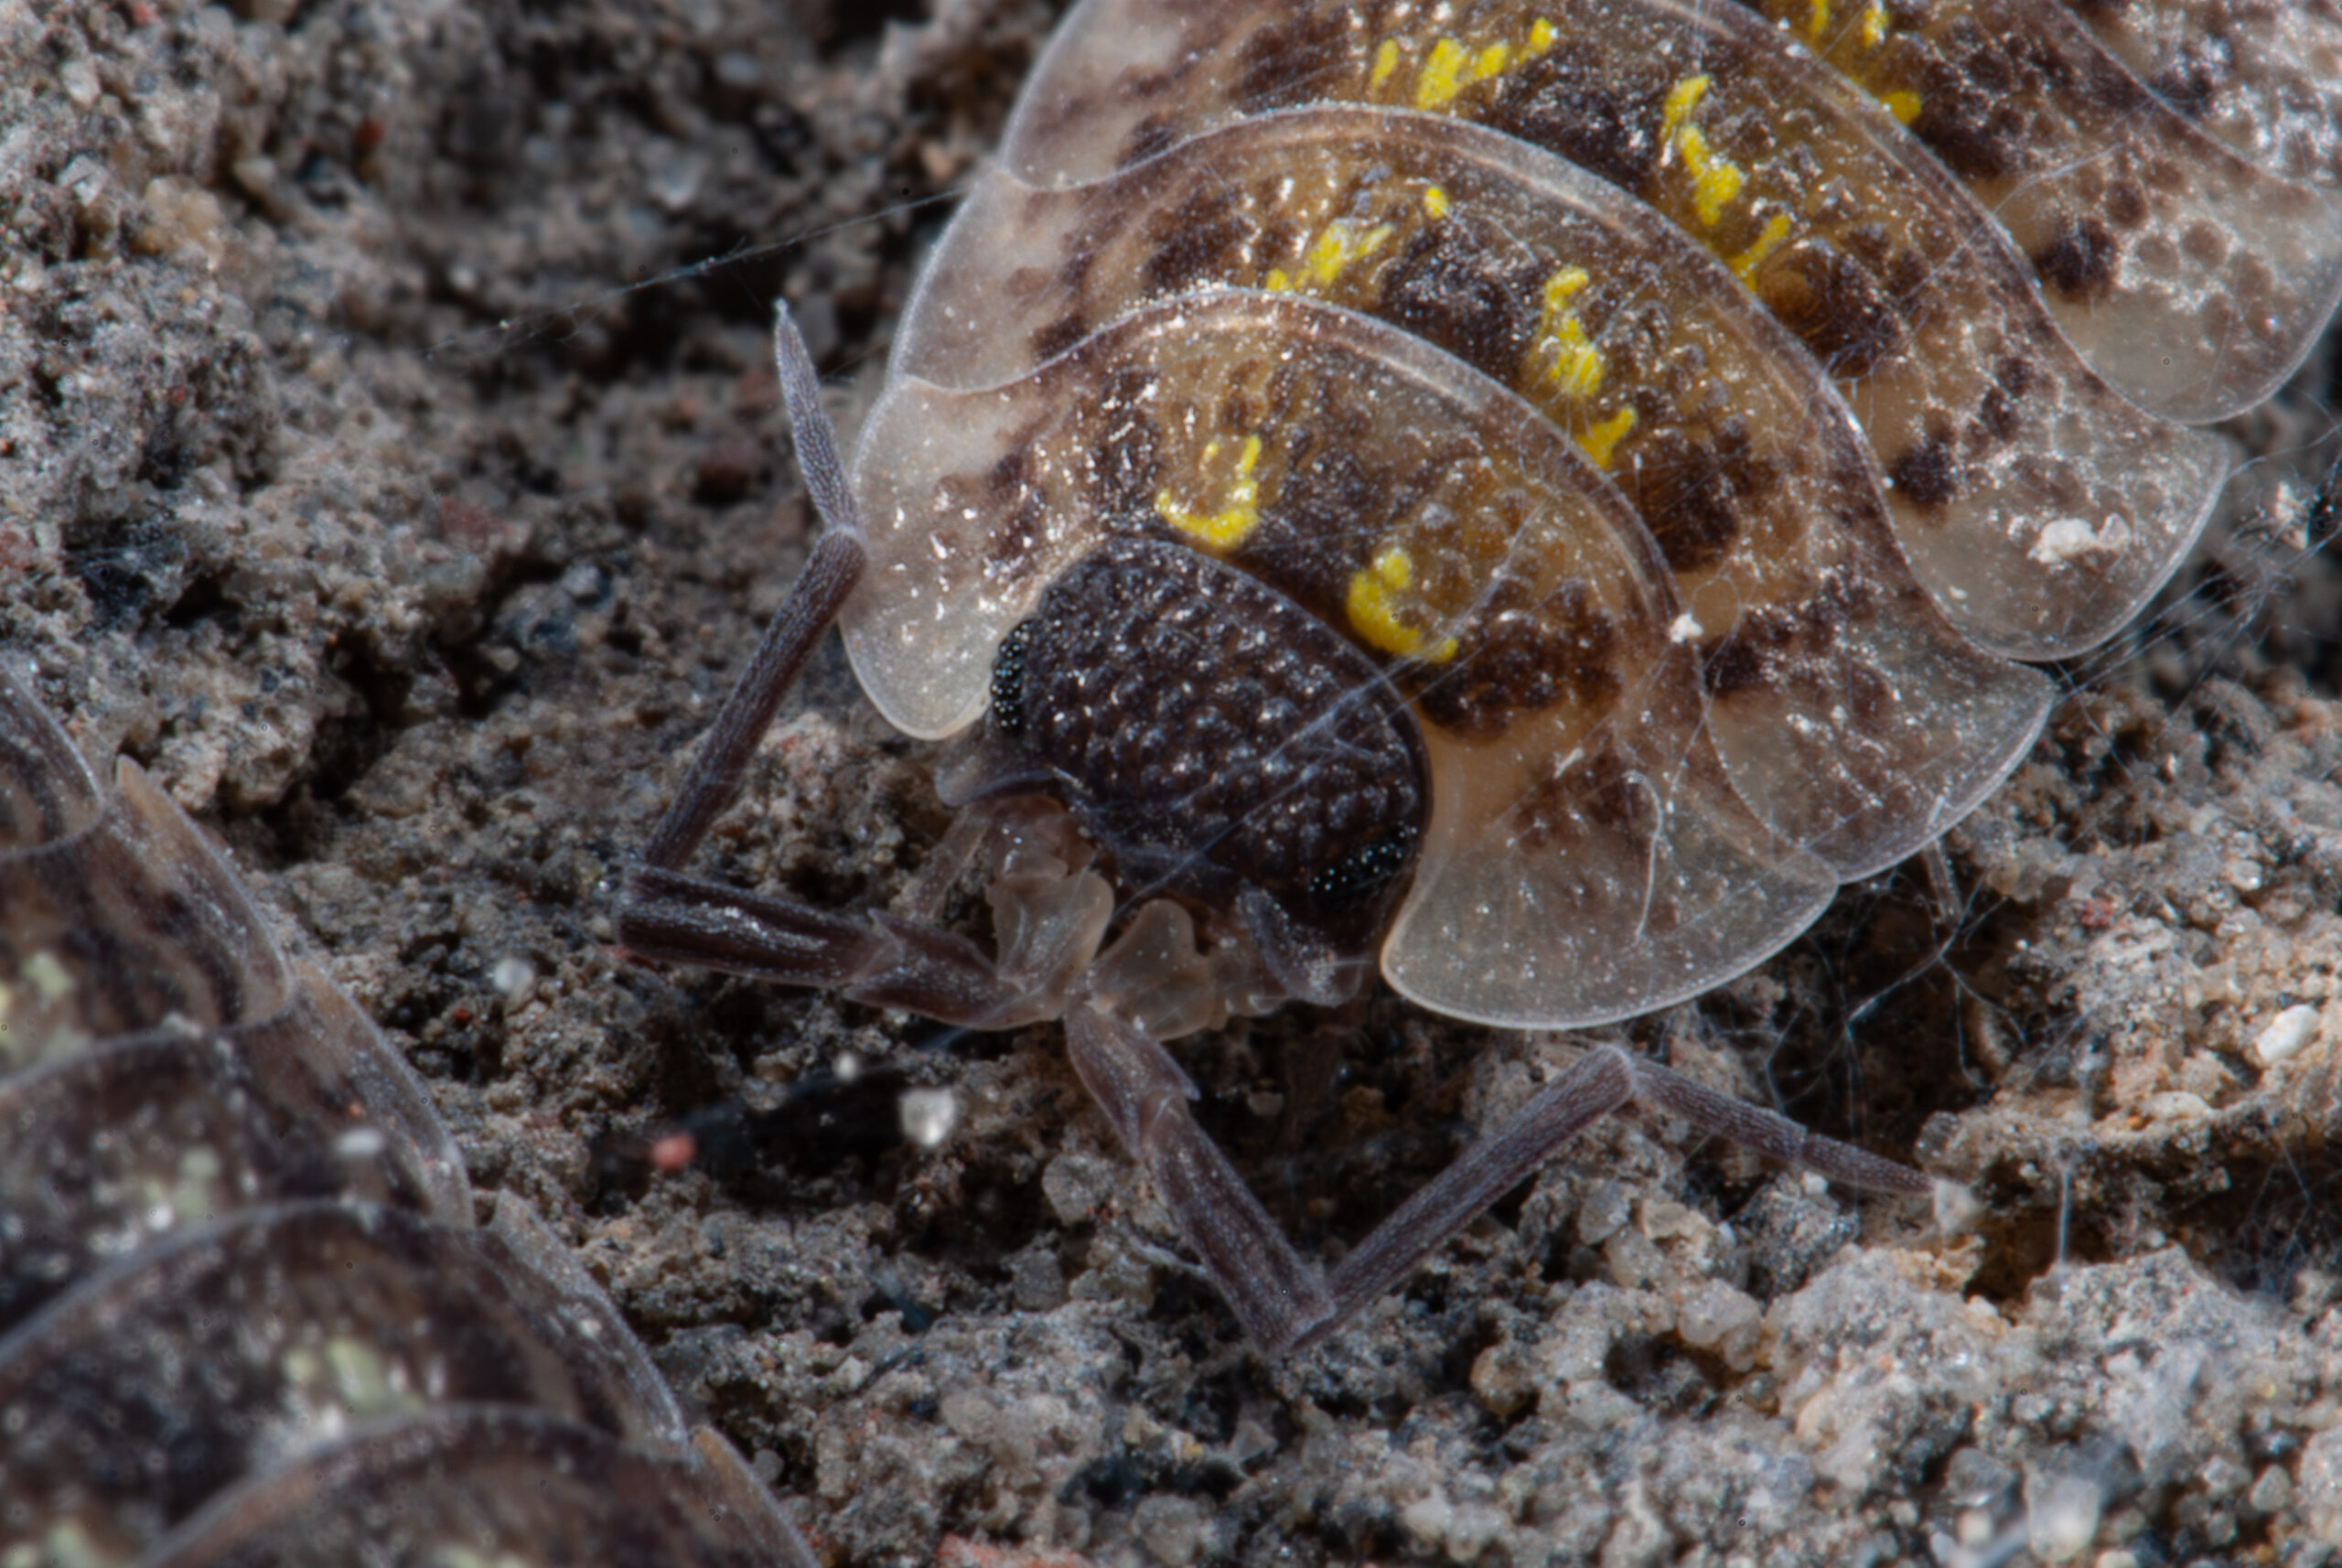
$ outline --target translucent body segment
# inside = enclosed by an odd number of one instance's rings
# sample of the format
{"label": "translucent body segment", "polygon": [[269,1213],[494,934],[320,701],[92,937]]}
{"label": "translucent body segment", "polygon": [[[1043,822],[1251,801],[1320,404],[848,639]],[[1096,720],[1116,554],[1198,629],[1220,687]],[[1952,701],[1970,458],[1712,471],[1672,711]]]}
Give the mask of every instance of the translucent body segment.
{"label": "translucent body segment", "polygon": [[222,1497],[140,1559],[145,1568],[303,1568],[314,1563],[362,1563],[381,1568],[741,1568],[771,1561],[808,1568],[812,1561],[759,1489],[730,1487],[685,1457],[648,1455],[618,1444],[597,1431],[536,1412],[467,1409],[439,1412],[370,1431]]}
{"label": "translucent body segment", "polygon": [[197,1025],[214,1026],[280,1011],[290,1000],[288,972],[231,872],[199,831],[125,758],[118,768],[116,791],[97,822],[69,837],[0,857],[0,1069],[78,1049],[93,1037],[149,1028],[173,1014]]}
{"label": "translucent body segment", "polygon": [[2106,48],[2166,103],[2272,174],[2342,192],[2342,12],[2322,0],[2080,0],[2069,7]]}
{"label": "translucent body segment", "polygon": [[[334,1440],[353,1425],[461,1402],[535,1407],[632,1441],[675,1445],[683,1439],[680,1415],[638,1345],[575,1264],[529,1219],[485,1231],[454,1231],[393,1210],[306,1204],[255,1210],[145,1253],[53,1304],[0,1341],[0,1418],[9,1424],[8,1465],[0,1474],[0,1553],[33,1552],[70,1539],[88,1563],[127,1562],[227,1483]],[[123,1455],[125,1462],[92,1465],[99,1453]]]}
{"label": "translucent body segment", "polygon": [[0,665],[0,854],[72,835],[94,824],[102,808],[103,796],[86,764],[63,734],[5,667]]}
{"label": "translucent body segment", "polygon": [[[899,376],[869,418],[856,475],[872,565],[842,620],[864,686],[891,721],[917,735],[946,735],[983,711],[994,647],[1071,559],[1115,532],[1171,539],[1223,558],[1279,588],[1379,657],[1422,721],[1435,778],[1430,839],[1452,857],[1485,849],[1533,863],[1576,918],[1515,931],[1466,910],[1434,926],[1402,916],[1382,955],[1393,983],[1455,1015],[1558,1025],[1645,1012],[1756,961],[1811,917],[1837,877],[1749,817],[1702,734],[1703,705],[1692,647],[1668,635],[1681,610],[1656,547],[1613,487],[1532,408],[1451,359],[1369,318],[1284,296],[1218,292],[1138,312],[1009,386],[953,392]],[[1456,990],[1454,962],[1490,962],[1527,942],[1521,982],[1498,996]],[[1455,886],[1430,856],[1415,886]]]}
{"label": "translucent body segment", "polygon": [[305,978],[295,1005],[268,1019],[213,1032],[171,1028],[108,1041],[85,1053],[0,1080],[0,1334],[78,1281],[175,1232],[252,1206],[326,1197],[386,1203],[462,1227],[472,1218],[460,1160],[443,1127],[419,1110],[419,1090],[349,1002],[314,976]]}
{"label": "translucent body segment", "polygon": [[[1660,544],[1689,617],[1670,630],[1698,649],[1734,783],[1767,822],[1853,877],[1904,856],[1993,786],[2028,741],[2047,704],[2047,682],[1968,644],[1935,610],[1902,560],[1861,431],[1810,360],[1717,263],[1629,198],[1570,166],[1478,128],[1423,115],[1334,107],[1275,113],[1196,137],[1092,186],[1040,191],[998,173],[980,186],[951,231],[899,338],[898,371],[971,387],[1013,379],[1094,328],[1153,300],[1214,285],[1291,292],[1377,316],[1451,352],[1532,402],[1618,485]],[[2070,572],[2075,600],[2104,584]]]}
{"label": "translucent body segment", "polygon": [[1891,7],[1882,0],[1762,0],[1757,8],[1818,53],[1907,125],[1988,208],[2030,260],[2053,314],[2095,368],[2144,407],[2186,422],[2223,417],[2266,399],[2306,353],[2342,291],[2342,210],[2314,187],[2270,175],[2148,91],[2063,7],[2011,0],[1938,0],[1924,8]]}
{"label": "translucent body segment", "polygon": [[[1810,59],[1792,60],[1760,22],[1725,30],[1722,14],[1619,13],[1609,0],[1549,17],[1512,5],[1485,5],[1437,27],[1413,11],[1347,23],[1345,10],[1231,4],[1182,8],[1176,18],[1124,0],[1087,0],[1061,28],[1011,131],[1004,164],[1046,187],[1091,182],[1215,124],[1317,98],[1423,101],[1562,154],[1660,209],[1736,271],[1834,376],[1882,461],[1896,499],[1905,553],[1954,625],[1982,646],[2020,660],[2068,656],[2112,634],[2168,575],[2201,527],[2227,468],[2218,440],[2141,413],[2086,367],[2038,301],[2025,263],[1939,166],[1845,82]],[[1424,94],[1415,78],[1452,34],[1501,70]]]}
{"label": "translucent body segment", "polygon": [[[871,697],[897,727],[930,739],[958,731],[984,710],[997,644],[1073,560],[1113,532],[1164,538],[1226,558],[1275,585],[1383,660],[1436,726],[1484,730],[1558,705],[1590,730],[1620,705],[1623,688],[1645,679],[1681,607],[1655,544],[1612,486],[1532,409],[1452,360],[1377,321],[1295,298],[1222,291],[1178,300],[1123,317],[1022,381],[956,392],[898,376],[868,418],[854,475],[871,564],[841,618],[849,651]],[[1520,674],[1536,700],[1506,704],[1480,690],[1484,653],[1507,634],[1489,617],[1514,603],[1549,607],[1559,597],[1576,605],[1573,639],[1556,623],[1552,660]]]}
{"label": "translucent body segment", "polygon": [[[0,1079],[0,1332],[85,1276],[176,1230],[256,1204],[325,1196],[385,1202],[467,1227],[471,1209],[461,1159],[407,1064],[385,1047],[369,1021],[312,966],[285,966],[225,868],[174,804],[131,772],[129,791],[109,803],[61,731],[20,685],[0,671],[0,799],[10,803],[0,860],[0,950],[16,954],[14,973],[0,990],[0,1044],[14,1061],[43,1064]],[[120,963],[147,968],[146,983],[111,984],[89,967]],[[190,998],[226,1019],[201,1026]]]}

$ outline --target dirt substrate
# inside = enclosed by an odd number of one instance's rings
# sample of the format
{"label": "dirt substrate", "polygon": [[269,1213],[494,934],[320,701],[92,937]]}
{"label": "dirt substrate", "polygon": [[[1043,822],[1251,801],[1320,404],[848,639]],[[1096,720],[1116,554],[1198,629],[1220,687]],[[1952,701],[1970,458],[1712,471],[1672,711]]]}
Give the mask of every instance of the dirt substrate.
{"label": "dirt substrate", "polygon": [[[2342,747],[2332,575],[2294,553],[2324,515],[2299,504],[2328,430],[2314,386],[2237,425],[2254,468],[2184,601],[2087,670],[2017,779],[1949,841],[1947,886],[1911,868],[1849,890],[1820,929],[1753,976],[1626,1032],[1690,1071],[1974,1185],[1974,1228],[1946,1233],[1921,1205],[1855,1199],[1647,1120],[1606,1126],[1325,1348],[1273,1364],[1250,1353],[1042,1030],[973,1039],[810,996],[628,965],[609,949],[613,885],[804,551],[809,520],[778,429],[765,300],[796,303],[849,426],[870,395],[913,271],[1055,16],[1047,0],[837,6],[809,0],[585,0],[566,6],[353,0],[0,5],[0,642],[95,755],[126,749],[226,839],[279,910],[425,1074],[482,1189],[523,1193],[606,1281],[675,1381],[793,1504],[829,1561],[1301,1563],[1385,1556],[1494,1563],[2323,1563],[2342,1554],[2342,1223],[2329,1131],[2342,1104]],[[1380,994],[1335,1014],[1291,1013],[1184,1047],[1212,1127],[1305,1246],[1330,1254],[1583,1047],[1582,1038],[1453,1026]],[[833,652],[785,721],[703,863],[721,875],[848,907],[897,897],[944,826],[923,757],[862,706]],[[932,1150],[903,1137],[906,1090],[947,1090],[956,1122]],[[705,1156],[680,1176],[651,1173],[646,1140],[687,1121]],[[743,246],[752,253],[693,278],[656,279]]]}

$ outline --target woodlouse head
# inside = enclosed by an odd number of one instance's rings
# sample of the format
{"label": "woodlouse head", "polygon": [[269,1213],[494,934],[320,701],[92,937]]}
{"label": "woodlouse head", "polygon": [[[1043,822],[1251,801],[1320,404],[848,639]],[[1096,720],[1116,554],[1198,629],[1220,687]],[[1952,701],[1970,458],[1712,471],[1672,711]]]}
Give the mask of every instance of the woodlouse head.
{"label": "woodlouse head", "polygon": [[1041,768],[1113,859],[1126,886],[1165,889],[1237,913],[1273,971],[1291,977],[1370,953],[1407,882],[1428,810],[1429,781],[1420,732],[1403,703],[1370,661],[1299,606],[1245,575],[1172,544],[1118,539],[1088,554],[1049,585],[1034,613],[1009,632],[994,660],[986,733],[1002,750],[1011,781]]}

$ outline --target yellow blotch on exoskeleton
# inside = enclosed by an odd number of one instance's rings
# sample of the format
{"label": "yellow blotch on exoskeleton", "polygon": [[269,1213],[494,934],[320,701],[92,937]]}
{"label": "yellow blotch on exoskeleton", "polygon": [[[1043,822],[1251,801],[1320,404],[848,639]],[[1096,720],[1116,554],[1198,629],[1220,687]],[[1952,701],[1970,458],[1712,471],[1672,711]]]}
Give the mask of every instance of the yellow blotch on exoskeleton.
{"label": "yellow blotch on exoskeleton", "polygon": [[1434,220],[1446,219],[1451,209],[1450,199],[1443,187],[1433,185],[1426,188],[1423,195],[1423,205],[1425,214]]}
{"label": "yellow blotch on exoskeleton", "polygon": [[[1579,403],[1599,392],[1607,374],[1606,357],[1593,340],[1572,303],[1591,282],[1585,268],[1564,264],[1546,280],[1537,353],[1545,360],[1543,375],[1552,395]],[[1598,467],[1608,467],[1616,445],[1635,427],[1637,416],[1633,407],[1622,407],[1576,435],[1578,444]]]}
{"label": "yellow blotch on exoskeleton", "polygon": [[1703,132],[1692,118],[1713,81],[1703,74],[1681,79],[1670,89],[1663,109],[1662,140],[1671,152],[1681,158],[1692,181],[1692,206],[1703,226],[1714,227],[1721,220],[1725,208],[1737,198],[1746,182],[1746,171],[1710,148]]}
{"label": "yellow blotch on exoskeleton", "polygon": [[1304,275],[1311,283],[1319,286],[1330,285],[1351,262],[1373,255],[1394,232],[1391,224],[1381,223],[1370,226],[1355,220],[1338,219],[1327,224],[1313,244],[1305,262]]}
{"label": "yellow blotch on exoskeleton", "polygon": [[[1550,50],[1558,37],[1558,29],[1551,20],[1541,16],[1532,21],[1526,37],[1518,46],[1501,40],[1474,48],[1450,37],[1437,40],[1414,74],[1411,97],[1412,106],[1426,113],[1443,110],[1471,87],[1498,77]],[[1401,64],[1402,48],[1397,38],[1385,38],[1377,46],[1370,76],[1370,89],[1380,91],[1394,79]]]}
{"label": "yellow blotch on exoskeleton", "polygon": [[1537,353],[1545,360],[1544,378],[1556,394],[1574,399],[1587,398],[1599,390],[1606,374],[1606,359],[1591,338],[1571,302],[1591,279],[1584,268],[1565,265],[1551,275],[1545,284]]}
{"label": "yellow blotch on exoskeleton", "polygon": [[1634,429],[1638,417],[1633,406],[1622,406],[1608,417],[1595,424],[1577,437],[1578,445],[1598,467],[1608,469],[1617,443]]}
{"label": "yellow blotch on exoskeleton", "polygon": [[[1236,461],[1234,477],[1228,486],[1226,503],[1213,511],[1192,511],[1180,506],[1168,488],[1159,490],[1155,503],[1158,515],[1176,530],[1218,551],[1238,547],[1259,522],[1259,487],[1254,473],[1263,446],[1260,435],[1248,435]],[[1216,437],[1204,446],[1199,467],[1209,468],[1222,450],[1222,443]]]}
{"label": "yellow blotch on exoskeleton", "polygon": [[[1876,50],[1892,33],[1892,18],[1883,0],[1871,0],[1862,14],[1857,34],[1860,49],[1866,54]],[[1919,93],[1907,90],[1896,89],[1874,93],[1877,101],[1902,124],[1908,126],[1918,119],[1924,102]],[[1811,35],[1818,45],[1830,0],[1810,0],[1816,19]]]}
{"label": "yellow blotch on exoskeleton", "polygon": [[1458,649],[1455,639],[1446,637],[1426,649],[1424,633],[1406,624],[1398,615],[1395,599],[1413,583],[1413,563],[1406,549],[1387,544],[1376,553],[1368,565],[1352,575],[1346,600],[1346,610],[1353,628],[1370,647],[1387,654],[1437,662],[1452,660]]}
{"label": "yellow blotch on exoskeleton", "polygon": [[1767,220],[1757,239],[1738,254],[1731,258],[1728,263],[1745,283],[1751,280],[1756,268],[1790,236],[1793,225],[1788,213],[1776,211]]}
{"label": "yellow blotch on exoskeleton", "polygon": [[1499,42],[1473,50],[1451,38],[1444,38],[1435,44],[1416,78],[1413,107],[1427,112],[1443,108],[1471,86],[1502,74],[1512,61],[1512,46]]}
{"label": "yellow blotch on exoskeleton", "polygon": [[1368,224],[1348,218],[1332,220],[1313,240],[1304,254],[1297,275],[1273,267],[1263,278],[1263,287],[1271,292],[1286,292],[1300,289],[1321,289],[1331,285],[1351,263],[1376,253],[1395,231],[1390,223]]}
{"label": "yellow blotch on exoskeleton", "polygon": [[[1862,49],[1875,50],[1885,38],[1891,29],[1891,19],[1883,0],[1872,0],[1863,12],[1857,34]],[[1832,0],[1808,0],[1807,40],[1818,48],[1825,47],[1824,38],[1832,16]]]}

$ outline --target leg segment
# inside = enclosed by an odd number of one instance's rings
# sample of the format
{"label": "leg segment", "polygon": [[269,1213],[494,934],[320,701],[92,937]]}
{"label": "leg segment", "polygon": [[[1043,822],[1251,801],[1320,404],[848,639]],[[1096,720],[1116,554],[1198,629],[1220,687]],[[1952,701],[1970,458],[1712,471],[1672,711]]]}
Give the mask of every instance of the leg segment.
{"label": "leg segment", "polygon": [[865,562],[864,548],[853,535],[825,532],[744,672],[721,708],[675,800],[661,822],[644,853],[642,865],[671,871],[689,859],[715,819],[734,800],[748,761],[769,727],[780,703],[860,576]]}
{"label": "leg segment", "polygon": [[1325,1277],[1299,1256],[1187,1109],[1197,1091],[1161,1044],[1086,1005],[1069,1014],[1068,1039],[1077,1070],[1152,1178],[1182,1234],[1257,1345],[1271,1355],[1316,1343],[1411,1273],[1429,1252],[1469,1224],[1497,1198],[1552,1157],[1570,1137],[1630,1101],[1681,1116],[1698,1127],[1841,1182],[1913,1196],[1931,1192],[1935,1184],[1921,1173],[1807,1131],[1787,1118],[1724,1095],[1615,1046],[1601,1047],[1579,1061],[1395,1211]]}
{"label": "leg segment", "polygon": [[635,956],[724,971],[787,984],[833,991],[872,1005],[904,1009],[940,1022],[977,1027],[997,1027],[1015,1019],[1024,988],[1011,983],[976,946],[948,931],[880,912],[867,918],[836,915],[796,901],[774,898],[653,866],[642,866],[630,875],[618,918],[618,940]]}

